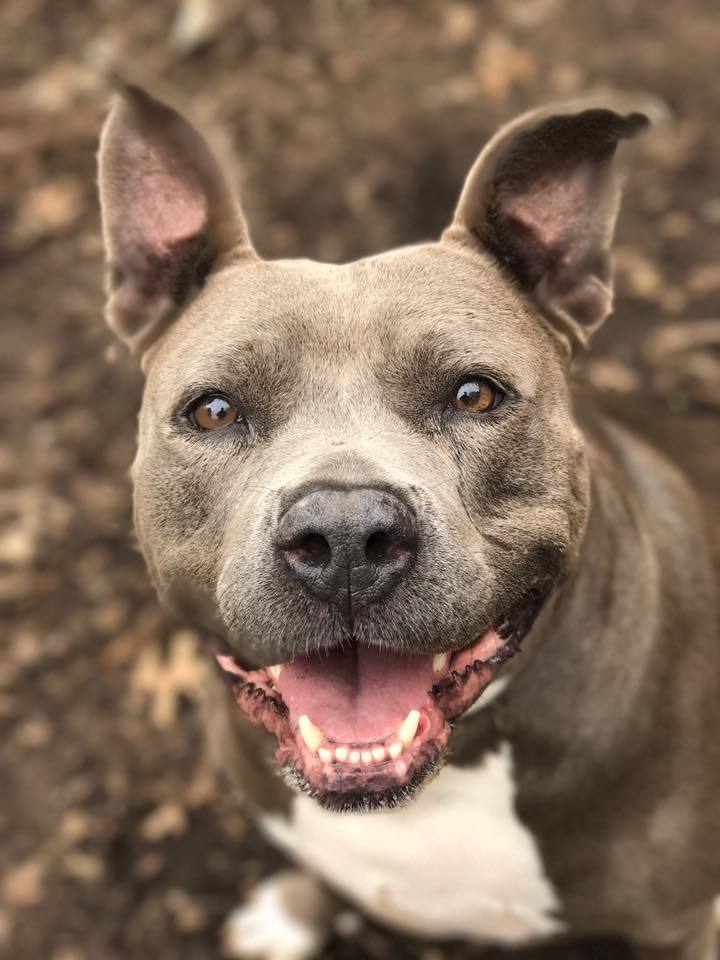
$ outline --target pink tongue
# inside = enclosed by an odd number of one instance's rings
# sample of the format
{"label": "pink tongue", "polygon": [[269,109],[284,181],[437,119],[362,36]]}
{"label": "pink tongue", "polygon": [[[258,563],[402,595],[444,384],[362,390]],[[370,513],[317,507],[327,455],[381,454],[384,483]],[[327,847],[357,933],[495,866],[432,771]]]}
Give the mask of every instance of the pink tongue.
{"label": "pink tongue", "polygon": [[345,743],[365,743],[379,740],[393,733],[411,709],[421,709],[433,684],[432,655],[405,655],[353,644],[352,647],[298,659],[284,665],[277,685],[294,721],[304,713],[329,739]]}

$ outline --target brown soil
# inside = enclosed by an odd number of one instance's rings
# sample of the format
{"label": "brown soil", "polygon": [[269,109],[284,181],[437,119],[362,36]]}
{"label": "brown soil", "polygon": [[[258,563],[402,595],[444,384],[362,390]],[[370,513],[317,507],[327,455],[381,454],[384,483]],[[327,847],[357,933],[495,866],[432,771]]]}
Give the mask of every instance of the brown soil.
{"label": "brown soil", "polygon": [[[6,126],[0,142],[0,213],[3,223],[0,409],[4,409],[0,504],[0,736],[0,952],[24,960],[196,960],[218,956],[218,929],[225,914],[280,861],[216,783],[204,759],[199,718],[195,638],[160,614],[130,533],[129,480],[141,379],[134,365],[113,345],[101,319],[101,256],[94,179],[95,141],[108,99],[101,71],[113,63],[181,101],[211,131],[225,130],[227,147],[240,155],[245,202],[258,247],[269,256],[302,254],[337,261],[439,233],[450,212],[465,170],[492,128],[528,105],[590,91],[649,91],[673,114],[670,123],[633,148],[626,203],[619,228],[618,309],[579,373],[600,401],[662,444],[710,496],[720,482],[720,229],[720,20],[713,0],[613,0],[597,5],[558,0],[500,0],[484,3],[372,0],[186,1],[183,22],[171,0],[7,0],[0,8],[0,111]],[[468,958],[471,948],[409,942],[366,922],[353,934],[337,935],[325,957]],[[532,959],[622,956],[605,943],[584,949],[527,951]]]}

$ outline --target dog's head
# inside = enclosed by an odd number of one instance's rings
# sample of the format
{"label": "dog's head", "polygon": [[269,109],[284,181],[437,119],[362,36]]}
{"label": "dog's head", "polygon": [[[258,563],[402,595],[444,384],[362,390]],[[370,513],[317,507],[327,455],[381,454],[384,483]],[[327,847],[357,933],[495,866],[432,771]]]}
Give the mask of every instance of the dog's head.
{"label": "dog's head", "polygon": [[535,112],[506,127],[489,143],[470,172],[452,223],[440,240],[339,266],[303,261],[265,262],[253,251],[239,205],[205,142],[178,114],[133,87],[118,96],[102,137],[99,181],[110,269],[108,322],[142,359],[147,376],[134,474],[136,529],[161,597],[213,640],[215,654],[242,711],[276,735],[278,761],[294,780],[329,806],[348,807],[394,800],[425,778],[443,754],[451,721],[470,706],[525,637],[542,603],[573,565],[588,511],[588,475],[581,436],[572,418],[567,375],[569,355],[604,320],[611,307],[609,248],[620,194],[612,162],[618,142],[644,126],[645,117],[596,108]]}

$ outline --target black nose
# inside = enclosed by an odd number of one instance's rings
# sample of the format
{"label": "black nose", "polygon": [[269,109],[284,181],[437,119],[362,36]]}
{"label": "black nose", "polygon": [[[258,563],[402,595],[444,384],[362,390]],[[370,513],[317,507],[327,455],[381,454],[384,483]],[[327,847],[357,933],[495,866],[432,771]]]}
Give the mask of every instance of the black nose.
{"label": "black nose", "polygon": [[368,603],[385,597],[410,567],[417,553],[418,535],[415,514],[396,495],[380,489],[366,488],[337,489],[328,487],[315,489],[296,500],[283,514],[278,525],[277,543],[293,573],[310,593],[324,600],[352,597],[352,603]]}

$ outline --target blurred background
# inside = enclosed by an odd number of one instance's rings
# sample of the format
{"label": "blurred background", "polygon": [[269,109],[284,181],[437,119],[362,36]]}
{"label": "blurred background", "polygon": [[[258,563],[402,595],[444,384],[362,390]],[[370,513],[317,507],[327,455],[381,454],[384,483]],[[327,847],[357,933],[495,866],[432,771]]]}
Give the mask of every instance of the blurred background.
{"label": "blurred background", "polygon": [[[450,216],[464,173],[494,127],[529,106],[586,92],[644,92],[657,97],[671,117],[664,127],[631,147],[625,207],[618,230],[617,312],[578,369],[578,377],[603,406],[661,444],[711,499],[720,487],[720,20],[715,0],[609,0],[595,4],[556,0],[413,0],[126,0],[5,0],[0,6],[0,176],[1,255],[0,398],[3,444],[0,453],[0,953],[23,960],[196,960],[218,956],[221,920],[279,861],[216,781],[205,757],[199,715],[197,638],[159,611],[131,535],[129,480],[142,378],[114,343],[102,322],[102,255],[95,190],[95,149],[109,94],[104,75],[113,65],[187,108],[213,139],[238,158],[236,173],[257,247],[265,255],[343,260],[438,234]],[[430,945],[397,938],[358,917],[348,918],[324,957],[456,960],[474,955],[463,944]],[[534,951],[525,957],[580,957],[577,951]],[[621,956],[608,945],[595,945],[582,956]]]}

